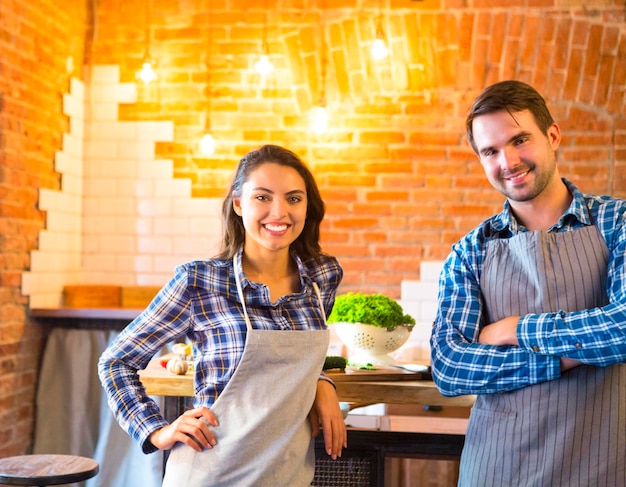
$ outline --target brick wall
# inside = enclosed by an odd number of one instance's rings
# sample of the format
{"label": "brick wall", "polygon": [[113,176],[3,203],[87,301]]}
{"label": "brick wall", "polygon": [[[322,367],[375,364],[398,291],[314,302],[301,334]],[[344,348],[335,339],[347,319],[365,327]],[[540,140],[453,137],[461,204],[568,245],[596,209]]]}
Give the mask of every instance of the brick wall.
{"label": "brick wall", "polygon": [[[339,257],[347,273],[342,290],[380,291],[400,299],[401,282],[420,280],[420,263],[444,259],[451,242],[501,206],[501,198],[490,188],[463,137],[463,117],[473,96],[488,83],[512,77],[531,82],[544,93],[565,134],[560,160],[562,172],[588,191],[626,196],[626,11],[622,0],[546,0],[540,1],[474,0],[471,7],[458,0],[369,0],[313,1],[279,0],[268,13],[265,0],[117,0],[73,2],[60,8],[51,0],[0,3],[0,288],[0,456],[26,451],[31,440],[34,388],[43,331],[27,318],[27,299],[21,294],[21,275],[31,271],[42,251],[50,252],[59,241],[50,237],[51,214],[58,209],[57,193],[67,187],[69,174],[54,164],[74,128],[62,102],[71,89],[69,78],[88,79],[99,66],[117,66],[121,84],[133,82],[149,38],[151,54],[158,60],[159,80],[151,89],[138,88],[136,100],[120,100],[116,121],[171,123],[172,139],[156,142],[155,161],[170,161],[175,178],[181,181],[162,190],[190,192],[195,199],[220,198],[237,160],[249,149],[265,142],[284,144],[302,155],[314,170],[327,203],[328,215],[322,234],[325,250]],[[330,130],[324,137],[311,134],[308,116],[324,86],[331,115]],[[368,52],[380,17],[393,54],[382,64],[372,62]],[[194,149],[207,113],[219,144],[215,157],[200,157]],[[265,33],[276,72],[264,81],[253,70]],[[115,234],[90,240],[94,254],[107,238],[112,247],[125,241]],[[103,186],[85,185],[87,202]],[[118,172],[107,187],[125,187]],[[107,173],[103,164],[93,181]],[[92,29],[91,5],[97,5]],[[139,193],[133,203],[143,203]]]}
{"label": "brick wall", "polygon": [[[560,156],[562,173],[588,191],[626,196],[626,120],[626,14],[623,2],[610,0],[531,2],[492,1],[472,2],[472,9],[457,1],[390,1],[346,0],[339,2],[282,0],[268,13],[265,0],[245,1],[202,0],[182,2],[153,0],[147,13],[146,2],[111,0],[99,6],[93,56],[94,63],[120,65],[122,81],[132,81],[147,46],[158,63],[159,79],[151,89],[141,89],[137,103],[120,106],[122,120],[173,120],[174,140],[157,145],[157,157],[173,160],[175,177],[191,179],[194,196],[221,197],[236,161],[249,149],[265,142],[284,144],[299,153],[313,168],[329,208],[322,235],[325,250],[339,257],[346,271],[343,290],[382,291],[399,298],[401,281],[418,278],[421,260],[443,260],[452,242],[502,205],[502,199],[487,183],[481,169],[464,140],[463,119],[472,97],[487,84],[508,77],[528,81],[543,92],[566,134]],[[318,101],[323,84],[331,116],[329,132],[322,137],[311,133],[309,113]],[[200,157],[195,149],[207,113],[219,144],[213,157]],[[369,53],[379,18],[391,46],[391,57],[375,64]],[[265,36],[276,71],[264,79],[253,70]]]}
{"label": "brick wall", "polygon": [[21,295],[21,273],[29,267],[29,252],[38,246],[39,231],[45,226],[45,213],[38,207],[39,189],[59,187],[59,177],[53,168],[54,152],[60,148],[62,135],[67,129],[67,121],[62,112],[62,96],[68,91],[70,76],[81,73],[89,22],[87,2],[71,2],[61,8],[52,0],[0,2],[0,332],[0,457],[26,451],[32,439],[34,399],[39,357],[43,335],[42,328],[27,318],[27,299]]}

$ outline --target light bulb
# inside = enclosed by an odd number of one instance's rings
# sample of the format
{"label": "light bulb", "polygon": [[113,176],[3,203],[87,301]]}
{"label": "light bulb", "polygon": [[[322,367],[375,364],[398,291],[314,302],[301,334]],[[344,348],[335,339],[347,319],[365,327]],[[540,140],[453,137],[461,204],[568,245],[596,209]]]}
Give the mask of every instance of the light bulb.
{"label": "light bulb", "polygon": [[377,36],[372,45],[371,50],[372,57],[376,60],[381,60],[387,57],[389,53],[384,38],[381,36]]}
{"label": "light bulb", "polygon": [[144,60],[142,67],[137,73],[136,77],[140,80],[146,84],[148,84],[157,79],[157,75],[154,69],[150,60]]}
{"label": "light bulb", "polygon": [[214,137],[207,131],[203,136],[200,141],[200,150],[201,154],[208,156],[215,154],[216,144]]}
{"label": "light bulb", "polygon": [[326,108],[324,105],[320,105],[315,107],[313,113],[312,129],[314,133],[319,135],[323,134],[327,131],[328,127],[328,113]]}
{"label": "light bulb", "polygon": [[269,59],[269,56],[266,54],[262,54],[259,59],[255,64],[255,69],[260,75],[265,76],[270,74],[273,70],[273,65]]}

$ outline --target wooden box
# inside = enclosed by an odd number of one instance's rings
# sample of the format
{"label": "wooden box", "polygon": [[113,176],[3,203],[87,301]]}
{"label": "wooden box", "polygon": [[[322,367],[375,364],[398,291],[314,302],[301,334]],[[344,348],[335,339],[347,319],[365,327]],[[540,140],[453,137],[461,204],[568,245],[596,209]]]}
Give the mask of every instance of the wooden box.
{"label": "wooden box", "polygon": [[121,288],[121,308],[133,308],[142,309],[148,306],[157,293],[162,288],[153,286],[126,286]]}
{"label": "wooden box", "polygon": [[63,292],[63,298],[64,306],[74,308],[115,308],[120,306],[120,295],[121,287],[113,285],[69,285],[64,287]]}

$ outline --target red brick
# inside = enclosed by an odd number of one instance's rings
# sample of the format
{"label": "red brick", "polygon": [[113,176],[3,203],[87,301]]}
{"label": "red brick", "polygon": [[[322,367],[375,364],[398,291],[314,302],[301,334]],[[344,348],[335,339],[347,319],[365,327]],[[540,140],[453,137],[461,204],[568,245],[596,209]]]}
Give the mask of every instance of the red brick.
{"label": "red brick", "polygon": [[348,262],[352,259],[358,257],[370,257],[370,251],[369,246],[362,244],[340,244],[336,243],[325,246],[325,251],[332,255],[339,256],[348,256],[348,259],[340,259],[343,267],[344,262]]}
{"label": "red brick", "polygon": [[379,217],[386,216],[392,214],[392,205],[389,203],[355,203],[352,207],[352,211],[354,215],[371,215]]}
{"label": "red brick", "polygon": [[374,217],[367,218],[363,217],[356,217],[352,218],[338,218],[334,219],[333,224],[333,228],[344,229],[372,229],[378,227],[378,219]]}
{"label": "red brick", "polygon": [[376,244],[380,243],[387,242],[388,236],[386,232],[364,232],[359,236],[359,240],[361,243],[372,244]]}

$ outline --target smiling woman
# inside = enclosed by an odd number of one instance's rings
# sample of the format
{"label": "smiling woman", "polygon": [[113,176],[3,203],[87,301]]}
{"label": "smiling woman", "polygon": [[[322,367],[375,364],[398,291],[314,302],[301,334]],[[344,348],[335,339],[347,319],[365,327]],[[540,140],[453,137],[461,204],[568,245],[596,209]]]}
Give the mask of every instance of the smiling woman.
{"label": "smiling woman", "polygon": [[[163,486],[205,485],[228,486],[236,484],[302,487],[311,485],[314,472],[314,437],[322,430],[325,451],[333,460],[339,457],[348,439],[335,388],[322,373],[330,336],[325,319],[332,308],[343,272],[336,259],[320,252],[319,227],[324,215],[324,205],[311,172],[292,151],[269,144],[247,154],[240,161],[223,204],[224,233],[221,252],[212,260],[190,262],[179,267],[174,278],[161,290],[145,311],[133,321],[103,354],[99,364],[99,374],[117,418],[146,453],[170,449]],[[164,343],[186,340],[194,344],[194,407],[168,423],[154,402],[135,387],[139,369],[144,368]],[[289,443],[289,457],[284,457],[284,443]],[[202,471],[189,465],[203,465]],[[227,463],[214,460],[227,457]]]}

